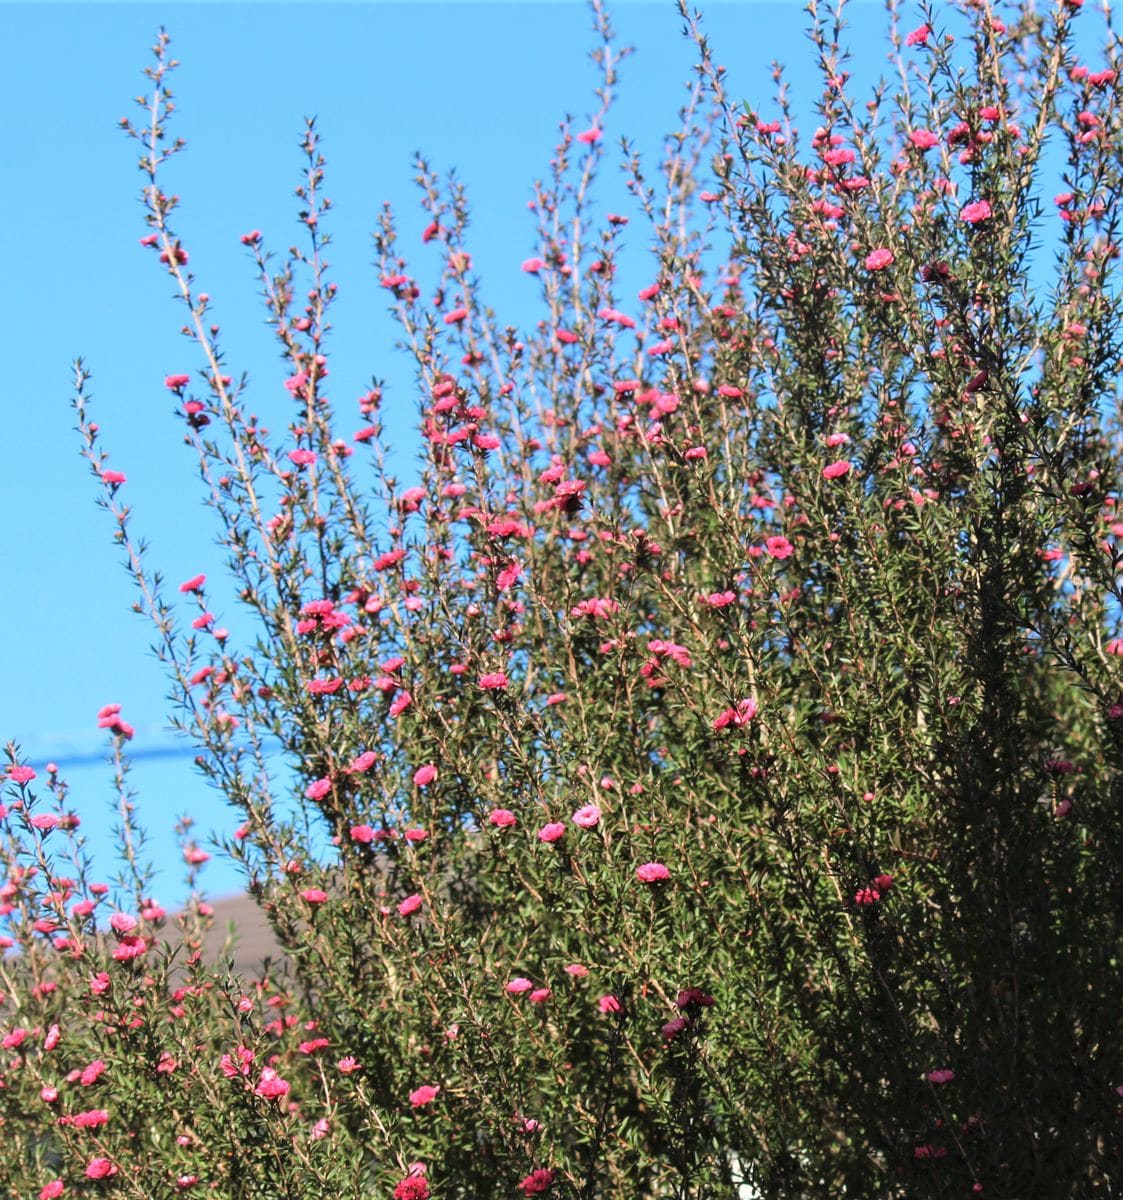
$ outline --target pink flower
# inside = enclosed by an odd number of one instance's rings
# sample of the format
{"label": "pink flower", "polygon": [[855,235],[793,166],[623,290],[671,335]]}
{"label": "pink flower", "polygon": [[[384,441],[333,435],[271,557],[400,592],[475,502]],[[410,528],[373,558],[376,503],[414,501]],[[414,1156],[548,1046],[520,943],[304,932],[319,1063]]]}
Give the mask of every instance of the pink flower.
{"label": "pink flower", "polygon": [[352,1056],[346,1056],[337,1062],[337,1069],[343,1074],[348,1075],[361,1069],[361,1064]]}
{"label": "pink flower", "polygon": [[79,1082],[83,1087],[91,1086],[97,1081],[106,1069],[106,1065],[103,1060],[97,1059],[92,1062],[86,1067],[82,1071],[79,1077]]}
{"label": "pink flower", "polygon": [[324,890],[317,888],[306,888],[301,893],[302,898],[309,904],[317,905],[325,903],[328,899],[328,895]]}
{"label": "pink flower", "polygon": [[99,1156],[91,1159],[85,1169],[85,1175],[91,1179],[103,1179],[117,1174],[119,1168],[108,1158]]}
{"label": "pink flower", "polygon": [[185,594],[199,592],[204,586],[206,578],[205,574],[199,574],[179,585],[179,592]]}
{"label": "pink flower", "polygon": [[512,995],[518,995],[533,989],[533,985],[531,981],[523,977],[516,977],[509,982],[506,986],[506,991]]}
{"label": "pink flower", "polygon": [[826,480],[832,480],[844,477],[851,471],[852,465],[849,461],[843,460],[839,460],[829,464],[822,469],[822,477]]}
{"label": "pink flower", "polygon": [[928,37],[932,34],[932,28],[927,24],[923,24],[909,33],[905,39],[905,45],[909,46],[926,45]]}
{"label": "pink flower", "polygon": [[598,1000],[598,1009],[602,1014],[619,1013],[622,1007],[620,1001],[615,995],[609,994],[604,994]]}
{"label": "pink flower", "polygon": [[345,770],[348,773],[360,773],[368,771],[378,759],[374,751],[366,751],[354,758]]}
{"label": "pink flower", "polygon": [[424,787],[433,782],[437,774],[437,770],[435,766],[431,765],[423,765],[416,770],[413,777],[414,784],[419,787]]}
{"label": "pink flower", "polygon": [[148,946],[144,938],[132,935],[124,935],[112,952],[112,956],[115,961],[126,962],[139,958],[147,952]]}
{"label": "pink flower", "polygon": [[223,1054],[220,1060],[220,1069],[226,1078],[235,1078],[239,1075],[248,1076],[250,1072],[250,1065],[254,1057],[253,1052],[244,1046],[238,1046],[233,1055]]}
{"label": "pink flower", "polygon": [[537,257],[533,257],[524,261],[521,266],[522,271],[528,273],[536,273],[544,269],[547,265],[545,261]]}
{"label": "pink flower", "polygon": [[127,934],[133,932],[136,928],[138,923],[137,918],[131,915],[117,912],[113,914],[110,919],[110,925],[114,932],[118,934]]}
{"label": "pink flower", "polygon": [[114,486],[122,484],[127,481],[125,474],[121,472],[112,470],[106,470],[101,473],[101,479],[105,484]]}
{"label": "pink flower", "polygon": [[288,453],[288,457],[293,464],[299,466],[304,466],[316,463],[317,456],[314,451],[307,449],[296,449]]}
{"label": "pink flower", "polygon": [[929,1083],[936,1085],[944,1084],[955,1080],[955,1071],[949,1068],[941,1068],[929,1071],[926,1077]]}
{"label": "pink flower", "polygon": [[677,1017],[668,1022],[663,1025],[661,1030],[664,1040],[669,1042],[675,1038],[681,1033],[688,1028],[689,1022],[687,1018],[683,1017]]}
{"label": "pink flower", "polygon": [[757,714],[759,708],[754,698],[745,698],[738,702],[736,706],[725,709],[712,721],[712,729],[717,730],[730,726],[738,728],[748,724]]}
{"label": "pink flower", "polygon": [[969,203],[962,209],[960,216],[962,221],[969,224],[976,224],[988,219],[992,216],[992,209],[988,200],[982,200]]}
{"label": "pink flower", "polygon": [[564,836],[565,830],[564,824],[557,822],[552,822],[545,825],[539,830],[537,835],[540,840],[547,843],[552,843],[557,841]]}
{"label": "pink flower", "polygon": [[422,906],[423,902],[422,898],[419,894],[415,893],[402,900],[398,906],[398,911],[401,916],[407,916],[414,912]]}
{"label": "pink flower", "polygon": [[663,863],[649,862],[637,867],[635,874],[638,880],[647,883],[653,883],[669,879],[670,875],[669,869]]}
{"label": "pink flower", "polygon": [[602,136],[602,131],[598,128],[592,127],[577,134],[577,141],[586,144],[593,144],[600,140]]}
{"label": "pink flower", "polygon": [[38,1194],[38,1200],[57,1200],[65,1195],[65,1188],[62,1179],[56,1179],[45,1184]]}
{"label": "pink flower", "polygon": [[736,594],[732,591],[725,591],[723,592],[716,592],[701,596],[701,602],[712,608],[723,608],[736,602]]}
{"label": "pink flower", "polygon": [[865,266],[867,270],[876,271],[884,269],[891,265],[894,260],[894,256],[891,250],[887,248],[878,248],[869,253],[865,260]]}
{"label": "pink flower", "polygon": [[376,831],[372,826],[365,824],[351,826],[349,833],[352,840],[359,843],[368,844],[376,839]]}
{"label": "pink flower", "polygon": [[765,543],[765,550],[774,559],[782,560],[790,557],[794,550],[792,543],[784,536],[777,535],[768,538]]}
{"label": "pink flower", "polygon": [[555,1177],[555,1173],[552,1169],[537,1168],[521,1180],[518,1186],[525,1196],[538,1195],[547,1192],[551,1187]]}
{"label": "pink flower", "polygon": [[309,785],[305,792],[305,797],[313,801],[321,799],[331,791],[332,783],[329,777],[323,777]]}
{"label": "pink flower", "polygon": [[924,129],[918,129],[910,132],[909,137],[910,142],[915,148],[925,151],[933,147],[939,143],[939,136],[930,130]]}
{"label": "pink flower", "polygon": [[451,325],[461,323],[468,317],[468,309],[464,307],[459,307],[446,314],[444,318],[444,324]]}
{"label": "pink flower", "polygon": [[540,1004],[549,999],[552,994],[551,989],[544,987],[540,987],[531,991],[529,998],[532,1003]]}
{"label": "pink flower", "polygon": [[440,1086],[426,1085],[422,1085],[409,1094],[409,1101],[414,1108],[422,1107],[432,1102],[437,1096],[440,1090]]}
{"label": "pink flower", "polygon": [[107,1123],[110,1117],[106,1110],[94,1109],[75,1114],[68,1120],[75,1128],[96,1128]]}
{"label": "pink flower", "polygon": [[478,685],[481,689],[488,690],[498,690],[507,689],[510,680],[504,671],[482,674],[478,679]]}
{"label": "pink flower", "polygon": [[290,1087],[289,1083],[280,1077],[274,1068],[266,1067],[262,1069],[260,1078],[255,1090],[257,1094],[269,1099],[278,1099],[288,1094]]}
{"label": "pink flower", "polygon": [[593,804],[587,804],[573,813],[572,818],[574,823],[584,828],[591,828],[597,825],[601,817],[601,811],[597,805]]}
{"label": "pink flower", "polygon": [[427,1180],[420,1174],[411,1174],[396,1185],[393,1194],[394,1200],[428,1200],[430,1192]]}
{"label": "pink flower", "polygon": [[488,819],[489,823],[498,828],[505,828],[513,826],[517,823],[517,819],[514,813],[509,810],[500,808],[491,811],[488,815]]}
{"label": "pink flower", "polygon": [[18,784],[26,784],[36,778],[36,773],[31,767],[24,765],[13,765],[8,768],[7,774],[9,779]]}
{"label": "pink flower", "polygon": [[568,965],[564,968],[565,972],[572,977],[578,978],[587,976],[589,972],[588,968],[582,964],[578,963],[573,963]]}

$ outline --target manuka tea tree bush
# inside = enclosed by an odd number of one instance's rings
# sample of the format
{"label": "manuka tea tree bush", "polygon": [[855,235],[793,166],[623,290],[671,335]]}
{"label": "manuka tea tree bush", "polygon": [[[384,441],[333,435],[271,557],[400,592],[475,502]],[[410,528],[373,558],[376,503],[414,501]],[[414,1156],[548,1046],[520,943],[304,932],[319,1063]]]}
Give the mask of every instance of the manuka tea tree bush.
{"label": "manuka tea tree bush", "polygon": [[[698,68],[662,163],[650,168],[612,123],[620,52],[605,14],[594,8],[600,105],[590,121],[564,125],[509,262],[538,280],[539,305],[512,324],[489,309],[468,238],[469,195],[418,160],[427,229],[407,247],[388,209],[375,232],[378,277],[412,363],[421,459],[407,487],[388,474],[378,381],[357,400],[332,394],[330,211],[318,128],[305,129],[297,248],[279,251],[256,229],[242,237],[288,377],[276,396],[254,389],[223,346],[165,179],[176,171],[169,37],[158,36],[140,115],[124,126],[139,152],[154,287],[173,285],[194,363],[164,381],[225,558],[246,636],[218,628],[206,574],[165,585],[133,531],[127,488],[91,415],[89,371],[77,363],[74,402],[85,455],[172,687],[173,719],[240,823],[226,845],[284,955],[251,977],[201,953],[211,909],[197,898],[176,921],[150,899],[128,782],[129,712],[102,710],[120,798],[122,886],[100,884],[85,858],[63,778],[10,755],[0,816],[4,947],[0,1016],[0,1183],[11,1198],[295,1197],[376,1200],[823,1198],[1053,1200],[1112,1195],[1122,1178],[1123,673],[1119,255],[1123,151],[1118,33],[1090,1],[887,7],[887,80],[867,95],[852,88],[841,16],[811,2],[807,51],[820,71],[815,124],[799,129],[779,67],[773,99],[748,105],[732,94],[694,14],[680,11]],[[208,856],[185,822],[180,831],[191,881]],[[647,285],[622,290],[625,257]]]}

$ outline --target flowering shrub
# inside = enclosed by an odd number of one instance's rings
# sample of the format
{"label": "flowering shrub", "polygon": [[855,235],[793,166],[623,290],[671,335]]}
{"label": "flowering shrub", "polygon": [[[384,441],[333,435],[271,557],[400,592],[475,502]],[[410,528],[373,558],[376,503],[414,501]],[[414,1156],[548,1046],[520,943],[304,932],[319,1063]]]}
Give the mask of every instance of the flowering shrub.
{"label": "flowering shrub", "polygon": [[[1120,85],[1114,33],[1105,61],[1080,62],[1072,45],[1082,3],[1062,0],[1046,13],[978,1],[940,5],[907,34],[890,3],[893,82],[864,104],[849,91],[840,23],[809,8],[823,84],[814,134],[795,130],[780,70],[774,107],[738,109],[690,12],[699,73],[657,179],[625,141],[630,217],[602,210],[593,186],[608,156],[619,52],[598,8],[599,109],[586,129],[566,126],[533,203],[539,319],[506,327],[485,306],[466,240],[467,198],[419,160],[428,225],[415,269],[386,211],[376,236],[380,277],[413,357],[425,462],[408,488],[385,471],[378,385],[344,417],[328,397],[331,284],[320,135],[309,122],[299,206],[306,242],[277,262],[260,230],[244,235],[289,374],[287,427],[270,432],[248,409],[249,390],[220,348],[164,183],[171,156],[168,37],[158,37],[143,122],[125,128],[141,145],[148,246],[177,291],[200,370],[166,377],[255,641],[219,628],[204,574],[168,593],[132,533],[125,474],[110,468],[79,363],[75,406],[86,453],[173,686],[178,724],[242,822],[227,844],[287,958],[246,980],[199,952],[210,909],[196,899],[173,927],[147,894],[126,781],[129,726],[116,705],[101,711],[116,769],[127,883],[114,891],[90,876],[62,778],[11,759],[5,786],[0,1181],[12,1196],[599,1197],[1084,1197],[1118,1180],[1123,1116],[1120,593]],[[629,220],[654,247],[644,290],[620,295],[615,274]],[[191,880],[209,855],[181,828]],[[1053,212],[1038,203],[1055,159],[1061,178]],[[270,744],[279,743],[291,775],[270,775]]]}

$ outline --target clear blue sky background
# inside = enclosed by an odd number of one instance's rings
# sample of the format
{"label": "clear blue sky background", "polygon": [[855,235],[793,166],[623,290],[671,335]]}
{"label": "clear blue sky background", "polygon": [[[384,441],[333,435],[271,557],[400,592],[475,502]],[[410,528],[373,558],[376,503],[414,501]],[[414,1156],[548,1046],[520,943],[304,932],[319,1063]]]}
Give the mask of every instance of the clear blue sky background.
{"label": "clear blue sky background", "polygon": [[[474,201],[471,246],[490,304],[512,324],[535,318],[536,285],[518,267],[536,249],[526,204],[533,179],[545,173],[560,119],[572,112],[580,127],[594,109],[590,17],[583,3],[56,3],[0,4],[0,89],[6,121],[0,255],[4,268],[2,319],[9,343],[4,410],[0,739],[15,738],[36,767],[53,758],[61,765],[102,875],[113,874],[111,780],[94,714],[112,700],[136,727],[134,780],[153,858],[162,868],[155,892],[168,905],[184,895],[170,830],[178,813],[194,814],[201,832],[232,829],[237,819],[194,773],[191,760],[166,729],[165,685],[146,624],[129,610],[134,597],[72,432],[70,361],[81,354],[93,372],[94,411],[115,467],[126,472],[135,531],[151,541],[153,562],[173,585],[199,571],[219,575],[219,555],[163,378],[201,365],[178,332],[183,316],[152,256],[137,245],[144,232],[135,148],[115,126],[147,82],[141,76],[156,27],[166,25],[182,66],[173,85],[179,106],[175,131],[189,141],[164,183],[184,198],[178,223],[201,288],[211,293],[233,372],[247,369],[255,382],[251,408],[276,421],[285,410],[281,365],[262,321],[252,266],[237,238],[256,227],[281,251],[298,237],[295,198],[303,116],[317,114],[329,166],[327,193],[335,200],[333,274],[340,287],[332,346],[333,398],[345,413],[373,374],[391,380],[391,425],[406,476],[414,444],[409,363],[392,349],[395,333],[371,263],[370,234],[384,199],[400,211],[408,253],[421,253],[411,154],[421,148],[437,166],[456,166]],[[673,128],[694,57],[672,4],[618,1],[612,9],[620,40],[638,51],[624,66],[620,101],[606,135],[629,134],[655,165],[664,133]],[[704,8],[717,59],[729,67],[733,93],[768,111],[771,59],[785,61],[806,101],[815,94],[800,0],[709,2]],[[850,11],[858,67],[876,75],[885,63],[881,3],[852,3]],[[231,866],[215,861],[203,878],[213,896],[239,886]],[[622,176],[610,159],[600,196],[628,212]],[[643,263],[642,230],[629,249]]]}

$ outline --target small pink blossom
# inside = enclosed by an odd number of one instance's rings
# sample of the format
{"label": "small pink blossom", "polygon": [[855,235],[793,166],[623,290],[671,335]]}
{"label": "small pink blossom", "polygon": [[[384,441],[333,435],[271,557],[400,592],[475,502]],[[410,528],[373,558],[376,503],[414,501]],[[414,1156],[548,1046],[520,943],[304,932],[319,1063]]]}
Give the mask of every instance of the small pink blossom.
{"label": "small pink blossom", "polygon": [[552,843],[557,841],[563,837],[565,833],[565,827],[563,823],[557,822],[546,823],[539,831],[537,835],[540,840],[547,843]]}
{"label": "small pink blossom", "polygon": [[423,1085],[413,1090],[409,1095],[409,1100],[411,1105],[415,1108],[423,1107],[435,1100],[440,1091],[440,1087],[432,1085]]}
{"label": "small pink blossom", "polygon": [[940,1068],[929,1071],[926,1076],[929,1083],[936,1085],[945,1084],[955,1079],[955,1071],[949,1068]]}
{"label": "small pink blossom", "polygon": [[727,708],[714,718],[711,724],[714,731],[730,726],[737,728],[747,725],[758,714],[758,704],[752,697],[740,700],[735,706]]}
{"label": "small pink blossom", "polygon": [[85,1169],[86,1177],[92,1179],[102,1179],[116,1175],[118,1171],[118,1166],[107,1157],[97,1156],[89,1160]]}
{"label": "small pink blossom", "polygon": [[765,550],[770,557],[779,560],[789,558],[794,551],[792,543],[785,537],[780,535],[775,535],[767,539],[765,543]]}
{"label": "small pink blossom", "polygon": [[542,1168],[537,1168],[521,1180],[518,1186],[525,1196],[540,1195],[550,1190],[556,1174],[552,1169]]}
{"label": "small pink blossom", "polygon": [[506,984],[506,991],[512,995],[518,995],[530,991],[534,986],[530,980],[523,977],[516,977]]}
{"label": "small pink blossom", "polygon": [[573,822],[583,828],[591,828],[597,825],[601,817],[601,810],[596,804],[588,804],[575,811],[572,816]]}
{"label": "small pink blossom", "polygon": [[669,870],[664,864],[656,862],[648,862],[636,868],[636,876],[638,880],[647,883],[653,883],[667,880],[670,876]]}
{"label": "small pink blossom", "polygon": [[437,770],[435,766],[428,764],[420,767],[416,770],[413,776],[413,780],[416,786],[420,787],[424,787],[433,782],[437,775]]}
{"label": "small pink blossom", "polygon": [[43,1186],[38,1194],[38,1200],[57,1200],[65,1195],[65,1187],[62,1180],[56,1178]]}
{"label": "small pink blossom", "polygon": [[31,767],[24,765],[13,765],[8,768],[7,773],[9,779],[18,784],[25,784],[30,782],[36,778],[36,773]]}
{"label": "small pink blossom", "polygon": [[710,593],[701,597],[701,602],[712,608],[724,608],[736,602],[736,594],[732,591]]}
{"label": "small pink blossom", "polygon": [[865,260],[865,266],[867,270],[874,271],[883,270],[892,264],[894,260],[894,256],[891,250],[883,247],[874,250],[868,254]]}
{"label": "small pink blossom", "polygon": [[414,893],[407,897],[398,904],[398,911],[401,916],[407,916],[416,911],[422,906],[423,900],[420,894]]}
{"label": "small pink blossom", "polygon": [[290,1084],[279,1076],[276,1070],[266,1066],[262,1071],[259,1081],[255,1089],[256,1094],[269,1099],[278,1099],[288,1094],[290,1090]]}
{"label": "small pink blossom", "polygon": [[981,200],[966,204],[960,214],[961,220],[969,224],[976,224],[988,219],[992,216],[992,209],[988,200]]}
{"label": "small pink blossom", "polygon": [[822,477],[826,480],[832,480],[844,477],[848,475],[852,468],[852,464],[846,460],[839,460],[829,464],[822,469]]}
{"label": "small pink blossom", "polygon": [[397,1183],[393,1193],[394,1200],[429,1200],[430,1190],[427,1181],[422,1174],[412,1174]]}
{"label": "small pink blossom", "polygon": [[513,826],[517,823],[517,819],[514,813],[507,809],[499,808],[491,811],[488,815],[488,819],[489,823],[498,828],[507,828]]}
{"label": "small pink blossom", "polygon": [[505,672],[499,671],[481,675],[478,679],[478,686],[484,690],[499,690],[506,689],[509,683],[509,679]]}
{"label": "small pink blossom", "polygon": [[314,905],[320,905],[328,901],[328,895],[324,890],[317,888],[306,888],[301,893],[302,898],[308,903]]}

